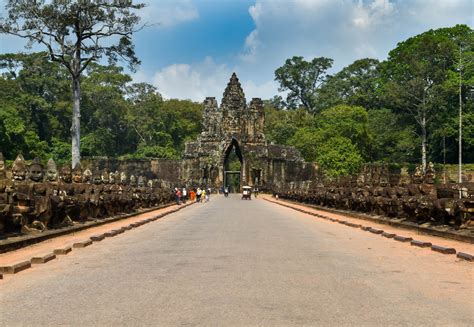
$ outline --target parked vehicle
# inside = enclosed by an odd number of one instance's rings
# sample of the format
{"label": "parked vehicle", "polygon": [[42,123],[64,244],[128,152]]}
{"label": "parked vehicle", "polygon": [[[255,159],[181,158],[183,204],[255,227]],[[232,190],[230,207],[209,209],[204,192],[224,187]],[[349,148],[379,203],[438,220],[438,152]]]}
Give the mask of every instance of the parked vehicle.
{"label": "parked vehicle", "polygon": [[252,200],[251,199],[252,188],[249,186],[243,186],[242,196],[242,200],[244,199],[248,200]]}

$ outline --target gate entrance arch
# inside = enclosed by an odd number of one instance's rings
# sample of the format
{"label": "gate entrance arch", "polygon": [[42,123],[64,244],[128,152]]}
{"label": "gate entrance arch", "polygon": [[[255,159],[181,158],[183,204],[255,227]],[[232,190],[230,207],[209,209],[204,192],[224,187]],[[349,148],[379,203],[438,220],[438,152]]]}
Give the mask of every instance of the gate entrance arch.
{"label": "gate entrance arch", "polygon": [[292,147],[273,144],[267,141],[264,134],[265,111],[263,101],[259,98],[253,98],[247,103],[242,87],[235,73],[231,77],[224,91],[220,106],[215,97],[207,97],[203,103],[202,130],[196,141],[190,141],[185,144],[181,177],[185,183],[194,187],[205,185],[210,187],[215,191],[228,186],[234,191],[239,192],[242,186],[246,185],[264,190],[272,189],[280,187],[289,180],[293,180],[292,176],[296,173],[305,178],[314,170],[305,168],[305,164],[297,150]]}
{"label": "gate entrance arch", "polygon": [[239,193],[242,186],[242,174],[243,160],[242,153],[237,140],[233,137],[231,141],[224,153],[223,168],[224,173],[223,180],[223,186],[228,188],[231,193]]}

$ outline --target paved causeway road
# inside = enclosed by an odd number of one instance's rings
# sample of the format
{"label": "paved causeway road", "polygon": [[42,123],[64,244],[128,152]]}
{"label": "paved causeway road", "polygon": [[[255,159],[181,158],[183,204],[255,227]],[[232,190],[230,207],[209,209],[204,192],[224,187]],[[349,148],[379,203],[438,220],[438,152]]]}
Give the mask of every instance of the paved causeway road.
{"label": "paved causeway road", "polygon": [[454,256],[448,256],[417,248],[339,224],[321,220],[262,200],[242,201],[236,196],[228,198],[213,196],[210,203],[194,205],[164,218],[83,249],[79,249],[66,256],[0,281],[0,325],[76,325],[81,326],[104,325],[204,325],[208,326],[245,325],[350,325],[369,326],[392,325],[439,325],[474,326],[473,264],[456,260]]}

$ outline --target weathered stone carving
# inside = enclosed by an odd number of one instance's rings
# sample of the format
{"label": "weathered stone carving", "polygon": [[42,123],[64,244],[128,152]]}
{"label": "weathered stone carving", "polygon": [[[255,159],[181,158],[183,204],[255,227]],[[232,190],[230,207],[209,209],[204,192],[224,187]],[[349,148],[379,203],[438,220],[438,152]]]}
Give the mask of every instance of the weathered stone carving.
{"label": "weathered stone carving", "polygon": [[[39,159],[35,158],[29,166],[20,154],[15,161],[12,170],[12,180],[6,180],[7,174],[2,156],[1,176],[0,181],[0,237],[41,232],[50,228],[59,228],[83,222],[92,219],[98,219],[170,202],[174,199],[171,189],[165,189],[161,187],[159,182],[140,175],[140,186],[125,185],[127,175],[116,172],[109,174],[104,170],[102,174],[106,183],[102,183],[101,174],[97,172],[94,177],[90,169],[83,170],[79,164],[72,171],[69,165],[62,166],[59,182],[57,168],[55,163],[51,158],[48,162],[45,177],[43,167]],[[118,183],[111,184],[111,180]]]}
{"label": "weathered stone carving", "polygon": [[4,159],[2,152],[0,152],[0,180],[3,180],[7,178],[6,173],[6,167]]}
{"label": "weathered stone carving", "polygon": [[25,160],[21,154],[19,154],[15,160],[12,167],[12,176],[14,181],[21,181],[25,180],[26,177],[28,172],[26,166]]}
{"label": "weathered stone carving", "polygon": [[240,174],[240,185],[258,185],[261,190],[268,190],[293,178],[290,173],[298,171],[308,179],[316,174],[316,165],[304,163],[298,151],[293,147],[269,144],[265,141],[264,126],[265,119],[263,101],[254,97],[248,106],[240,83],[235,73],[233,73],[224,91],[220,107],[214,97],[205,98],[202,125],[202,132],[196,141],[186,143],[184,152],[180,179],[189,186],[205,186],[217,190],[226,184],[226,164],[231,153],[235,151],[240,161],[240,172],[231,172],[235,174]]}
{"label": "weathered stone carving", "polygon": [[48,160],[46,170],[46,180],[50,182],[57,182],[58,178],[58,172],[57,167],[55,162],[52,158]]}

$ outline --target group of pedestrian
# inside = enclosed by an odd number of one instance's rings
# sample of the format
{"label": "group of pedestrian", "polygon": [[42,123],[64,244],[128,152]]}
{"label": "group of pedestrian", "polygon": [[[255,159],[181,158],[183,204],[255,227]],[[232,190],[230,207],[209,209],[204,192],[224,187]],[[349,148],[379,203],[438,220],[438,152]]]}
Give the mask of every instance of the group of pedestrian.
{"label": "group of pedestrian", "polygon": [[175,197],[176,203],[178,205],[182,203],[185,204],[188,199],[188,195],[190,201],[194,201],[202,203],[207,202],[209,202],[210,198],[211,190],[208,186],[208,188],[203,188],[199,187],[196,189],[191,189],[188,191],[185,187],[181,188],[175,187],[174,190]]}
{"label": "group of pedestrian", "polygon": [[182,189],[175,187],[174,191],[176,203],[179,205],[182,203],[185,204],[187,200],[188,194],[187,190],[184,186]]}
{"label": "group of pedestrian", "polygon": [[209,202],[210,198],[211,190],[210,188],[202,188],[202,190],[199,186],[196,191],[196,202],[202,202],[200,203]]}

